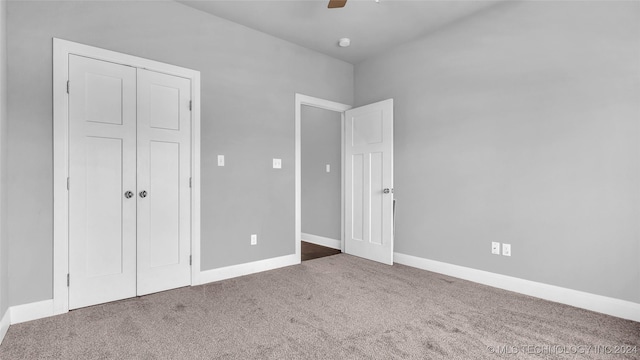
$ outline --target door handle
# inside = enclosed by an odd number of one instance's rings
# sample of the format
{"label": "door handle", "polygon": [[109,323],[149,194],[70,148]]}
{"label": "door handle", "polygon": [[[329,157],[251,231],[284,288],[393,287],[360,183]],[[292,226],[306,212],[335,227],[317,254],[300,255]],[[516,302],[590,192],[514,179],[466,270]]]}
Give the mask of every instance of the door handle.
{"label": "door handle", "polygon": [[383,189],[383,193],[386,194],[393,193],[393,189],[388,188],[384,188],[386,189]]}
{"label": "door handle", "polygon": [[132,196],[133,198],[133,192],[129,191],[126,191],[124,194],[125,198],[130,199]]}
{"label": "door handle", "polygon": [[139,194],[141,198],[145,198],[147,196],[147,192],[143,190],[143,192],[142,190]]}

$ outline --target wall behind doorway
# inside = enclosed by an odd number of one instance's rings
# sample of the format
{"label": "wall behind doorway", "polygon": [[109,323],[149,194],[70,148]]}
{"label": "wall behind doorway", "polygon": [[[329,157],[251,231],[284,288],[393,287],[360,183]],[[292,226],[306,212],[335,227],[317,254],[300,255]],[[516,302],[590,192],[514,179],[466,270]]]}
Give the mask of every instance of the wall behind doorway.
{"label": "wall behind doorway", "polygon": [[[334,111],[303,105],[301,109],[301,215],[302,233],[338,240],[341,240],[341,169],[342,165],[341,152],[341,113]],[[330,164],[330,173],[326,172],[326,164]]]}

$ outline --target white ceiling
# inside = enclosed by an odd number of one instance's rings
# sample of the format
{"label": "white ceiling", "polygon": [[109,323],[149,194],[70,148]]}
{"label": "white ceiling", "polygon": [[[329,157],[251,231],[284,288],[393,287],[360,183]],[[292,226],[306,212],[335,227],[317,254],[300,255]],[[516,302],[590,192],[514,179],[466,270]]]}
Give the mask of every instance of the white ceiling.
{"label": "white ceiling", "polygon": [[[234,0],[177,0],[186,5],[246,26],[334,57],[355,64],[371,56],[422,36],[452,22],[495,4],[498,0],[380,0],[379,4],[372,0],[349,0],[343,9],[327,9],[328,0]],[[351,46],[347,48],[339,48],[338,39],[348,36],[351,40]]]}

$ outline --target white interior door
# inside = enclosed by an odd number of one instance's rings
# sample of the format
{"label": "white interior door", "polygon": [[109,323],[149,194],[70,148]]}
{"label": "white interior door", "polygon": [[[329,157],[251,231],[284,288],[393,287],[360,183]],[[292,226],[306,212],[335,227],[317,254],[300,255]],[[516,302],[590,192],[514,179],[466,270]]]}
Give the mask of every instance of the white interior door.
{"label": "white interior door", "polygon": [[70,55],[69,60],[69,271],[70,276],[69,301],[70,309],[136,296],[136,197],[132,196],[136,190],[136,68]]}
{"label": "white interior door", "polygon": [[392,265],[393,263],[393,100],[389,99],[384,101],[349,110],[345,112],[345,241],[345,253]]}
{"label": "white interior door", "polygon": [[190,79],[139,69],[138,74],[138,207],[138,295],[142,295],[188,285],[191,283],[190,267],[190,140],[191,133],[190,112]]}

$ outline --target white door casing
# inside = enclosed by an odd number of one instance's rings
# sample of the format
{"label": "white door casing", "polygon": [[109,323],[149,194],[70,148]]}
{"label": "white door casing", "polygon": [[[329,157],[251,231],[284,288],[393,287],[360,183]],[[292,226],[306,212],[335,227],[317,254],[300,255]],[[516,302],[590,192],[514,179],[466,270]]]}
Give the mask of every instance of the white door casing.
{"label": "white door casing", "polygon": [[69,288],[69,309],[136,296],[136,197],[127,198],[124,192],[136,190],[136,69],[126,66],[73,55],[69,58],[70,80],[69,115],[69,182],[74,181],[69,191],[69,271],[73,276],[73,287]]}
{"label": "white door casing", "polygon": [[393,99],[383,101],[345,111],[345,228],[345,253],[392,265],[393,263]]}
{"label": "white door casing", "polygon": [[138,271],[137,294],[142,295],[188,285],[191,283],[190,268],[190,190],[189,184],[190,172],[190,104],[191,96],[189,79],[169,75],[151,71],[138,69],[138,162],[137,179],[138,218],[137,239]]}
{"label": "white door casing", "polygon": [[[301,134],[302,112],[302,106],[309,106],[342,113],[341,122],[342,131],[341,138],[342,150],[341,148],[342,159],[344,156],[344,112],[352,107],[351,106],[323,99],[295,93],[295,117],[294,119],[295,141],[294,149],[295,155],[295,227],[294,231],[296,238],[295,247],[297,263],[301,262],[301,242],[302,238],[301,223]],[[344,251],[344,191],[342,191],[341,198],[341,209],[343,210],[341,214],[341,250]],[[342,181],[342,187],[344,190],[344,177],[345,169],[343,160],[341,165]]]}
{"label": "white door casing", "polygon": [[[123,109],[133,108],[135,122],[136,113],[136,72],[143,69],[187,79],[192,101],[188,118],[190,130],[190,144],[180,148],[181,157],[187,153],[186,162],[180,161],[180,168],[190,164],[190,179],[180,179],[180,186],[187,183],[191,189],[186,195],[188,210],[180,209],[180,215],[187,214],[190,220],[180,222],[180,233],[190,237],[186,252],[191,253],[190,284],[200,284],[202,280],[200,263],[200,72],[194,70],[64,40],[53,38],[53,127],[54,133],[53,150],[54,226],[53,249],[54,253],[52,314],[66,313],[70,308],[70,289],[80,281],[71,258],[74,247],[70,237],[74,231],[72,222],[76,221],[70,214],[71,209],[77,205],[70,189],[75,191],[77,186],[84,186],[71,176],[79,170],[71,168],[82,160],[71,157],[72,146],[71,137],[77,135],[71,125],[71,113],[76,111],[70,103],[71,97],[83,86],[73,79],[71,68],[78,59],[92,59],[102,62],[99,71],[108,70],[104,77],[94,76],[89,79],[90,88],[97,84],[107,84],[103,94],[96,94],[103,100],[96,102],[93,94],[85,94],[84,101],[97,106],[98,111],[93,111],[91,106],[83,111],[97,119],[77,130],[85,132],[93,146],[80,156],[95,164],[104,161],[101,166],[89,166],[86,170],[89,186],[84,185],[94,199],[105,200],[108,206],[100,210],[100,216],[94,216],[97,210],[90,208],[82,216],[99,225],[84,228],[79,231],[100,231],[108,221],[108,217],[117,218],[116,204],[120,201],[123,206],[121,223],[122,229],[132,228],[133,238],[137,236],[137,224],[130,225],[129,218],[136,220],[136,205],[129,207],[123,192],[132,191],[132,202],[138,202],[139,197],[135,182],[132,186],[127,182],[130,162],[125,154],[130,147],[129,135],[123,136],[113,129],[101,136],[90,132],[117,123],[117,111],[99,107],[106,104],[118,104],[117,97],[112,95],[115,91],[117,80],[120,75],[122,94],[132,94],[133,106],[130,100],[120,99],[123,110],[121,115],[124,128],[132,124],[126,120],[131,111]],[[117,141],[121,141],[122,182],[117,199],[110,196],[117,188],[113,179],[117,177],[118,156],[104,149],[117,149]],[[88,275],[95,275],[101,271],[107,273],[114,270],[104,263],[90,264]],[[128,83],[114,68],[133,75],[133,88]],[[112,238],[115,231],[108,229],[101,237]],[[113,298],[135,296],[130,290]],[[128,284],[136,285],[137,268]],[[129,264],[131,257],[122,255],[123,264]],[[108,242],[104,252],[115,251]],[[180,202],[184,204],[184,191],[181,187]],[[132,133],[135,138],[137,129],[134,121]],[[122,245],[131,248],[131,243],[123,240]],[[137,255],[137,249],[134,241],[132,254]],[[132,173],[137,174],[135,159]],[[98,187],[101,191],[95,194],[92,190]],[[93,254],[85,252],[85,259]],[[88,301],[101,303],[109,300]],[[89,249],[96,253],[100,248]],[[88,207],[80,202],[81,206]]]}

